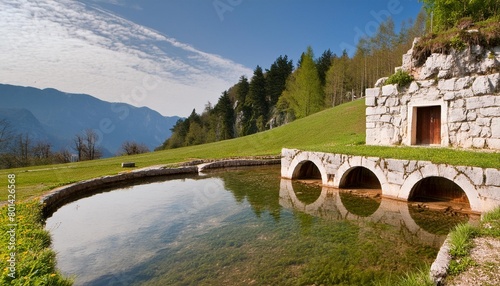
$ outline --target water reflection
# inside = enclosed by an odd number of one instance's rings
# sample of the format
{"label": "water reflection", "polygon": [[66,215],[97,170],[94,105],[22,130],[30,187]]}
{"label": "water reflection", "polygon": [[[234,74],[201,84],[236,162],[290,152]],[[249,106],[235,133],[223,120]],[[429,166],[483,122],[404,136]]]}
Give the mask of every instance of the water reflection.
{"label": "water reflection", "polygon": [[[367,197],[361,197],[342,190],[326,187],[317,187],[321,192],[315,201],[311,202],[305,202],[300,199],[292,181],[287,179],[282,179],[280,185],[280,205],[290,209],[295,209],[313,216],[319,217],[330,220],[348,220],[358,222],[371,222],[387,224],[397,227],[404,233],[411,235],[411,240],[419,243],[423,243],[436,248],[440,247],[444,241],[449,230],[458,223],[468,221],[470,217],[464,216],[446,217],[442,212],[434,213],[428,210],[409,208],[408,203],[390,199],[377,197],[378,199]],[[431,217],[437,222],[435,223],[427,218]],[[417,217],[415,221],[413,217]],[[449,223],[442,223],[446,221]]]}
{"label": "water reflection", "polygon": [[266,167],[215,171],[203,176],[149,183],[99,194],[70,203],[59,209],[46,221],[53,238],[53,246],[58,254],[58,266],[64,274],[76,276],[76,285],[227,285],[246,284],[269,285],[308,285],[317,284],[372,285],[378,281],[385,281],[416,267],[423,261],[431,262],[445,235],[431,233],[418,226],[412,219],[406,203],[381,199],[376,210],[373,202],[363,203],[369,206],[367,211],[360,211],[355,197],[347,198],[337,190],[312,186],[280,179],[279,167]]}

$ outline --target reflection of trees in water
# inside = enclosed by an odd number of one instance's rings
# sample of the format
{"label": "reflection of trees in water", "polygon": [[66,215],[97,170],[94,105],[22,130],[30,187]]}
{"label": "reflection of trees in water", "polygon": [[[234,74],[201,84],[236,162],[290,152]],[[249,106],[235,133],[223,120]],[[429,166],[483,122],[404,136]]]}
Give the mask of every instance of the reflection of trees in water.
{"label": "reflection of trees in water", "polygon": [[280,169],[276,166],[264,166],[258,168],[252,167],[235,169],[230,172],[216,172],[216,176],[221,178],[224,182],[226,189],[232,192],[237,202],[242,203],[246,199],[250,204],[252,209],[258,218],[263,213],[267,211],[278,222],[280,218],[280,213],[282,208],[279,203],[279,192],[276,191],[280,189]]}

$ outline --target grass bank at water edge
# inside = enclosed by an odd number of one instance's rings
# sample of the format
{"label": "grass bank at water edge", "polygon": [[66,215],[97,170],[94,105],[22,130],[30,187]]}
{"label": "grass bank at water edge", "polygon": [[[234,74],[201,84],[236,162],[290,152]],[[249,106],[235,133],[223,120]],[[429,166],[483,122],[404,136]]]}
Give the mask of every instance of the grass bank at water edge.
{"label": "grass bank at water edge", "polygon": [[32,285],[43,286],[48,285],[59,286],[72,285],[72,281],[62,276],[56,269],[56,253],[50,248],[51,240],[49,232],[44,229],[44,219],[42,216],[41,205],[36,201],[31,202],[13,203],[1,207],[0,220],[0,231],[2,235],[0,239],[0,251],[2,258],[0,262],[2,273],[0,277],[0,285]]}

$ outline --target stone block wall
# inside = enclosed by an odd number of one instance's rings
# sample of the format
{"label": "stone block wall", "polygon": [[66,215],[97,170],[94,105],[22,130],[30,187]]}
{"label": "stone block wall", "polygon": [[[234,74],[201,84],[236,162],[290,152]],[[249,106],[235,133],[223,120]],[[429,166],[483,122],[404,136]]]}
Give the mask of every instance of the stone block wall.
{"label": "stone block wall", "polygon": [[464,52],[449,55],[437,54],[431,55],[423,66],[418,68],[412,67],[411,49],[403,58],[403,69],[411,73],[415,79],[409,86],[403,87],[396,85],[386,85],[366,89],[366,145],[416,145],[415,135],[417,122],[416,113],[417,108],[429,106],[440,106],[441,110],[440,127],[441,141],[439,145],[443,147],[455,147],[500,150],[500,74],[491,72],[500,69],[500,47],[489,50],[476,47]]}
{"label": "stone block wall", "polygon": [[304,162],[313,162],[322,175],[322,185],[331,187],[338,188],[343,180],[352,169],[359,167],[366,168],[376,176],[382,188],[382,196],[407,201],[414,187],[425,178],[434,177],[440,177],[453,182],[463,190],[467,197],[472,211],[481,213],[492,210],[500,205],[500,169],[462,166],[456,166],[445,164],[435,164],[429,161],[392,159],[317,152],[304,151],[293,149],[282,149],[281,176],[288,179],[295,179],[297,172]]}

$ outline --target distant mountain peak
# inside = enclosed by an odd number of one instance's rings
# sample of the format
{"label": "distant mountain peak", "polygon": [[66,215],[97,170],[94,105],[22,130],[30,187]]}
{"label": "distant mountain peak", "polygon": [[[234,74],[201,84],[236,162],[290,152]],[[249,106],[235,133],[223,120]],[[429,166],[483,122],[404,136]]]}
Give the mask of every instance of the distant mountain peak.
{"label": "distant mountain peak", "polygon": [[87,129],[94,129],[100,137],[100,147],[108,151],[108,154],[116,154],[124,141],[132,141],[143,143],[152,150],[163,143],[171,134],[170,129],[180,117],[166,117],[147,107],[136,107],[123,103],[114,103],[103,101],[89,95],[65,93],[53,88],[39,89],[31,87],[24,87],[4,84],[0,84],[0,98],[2,105],[0,112],[0,118],[7,118],[16,130],[41,138],[45,138],[56,148],[71,148],[72,141],[75,135],[80,134]]}

